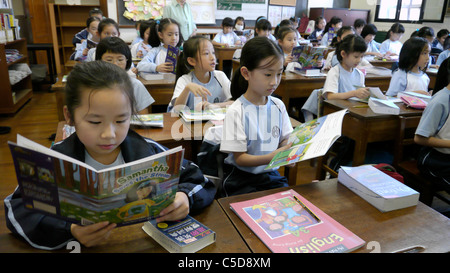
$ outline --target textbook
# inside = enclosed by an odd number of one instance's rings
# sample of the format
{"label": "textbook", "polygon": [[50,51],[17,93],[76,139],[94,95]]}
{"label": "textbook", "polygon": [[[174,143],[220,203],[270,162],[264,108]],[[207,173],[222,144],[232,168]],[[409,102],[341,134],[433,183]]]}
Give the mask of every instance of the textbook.
{"label": "textbook", "polygon": [[379,114],[395,115],[399,115],[400,111],[400,108],[392,101],[385,99],[381,99],[370,97],[368,101],[368,105],[373,112]]}
{"label": "textbook", "polygon": [[417,205],[419,198],[419,193],[402,183],[381,171],[371,165],[364,165],[356,167],[340,167],[338,174],[338,181],[375,207],[380,211],[385,212],[399,209]]}
{"label": "textbook", "polygon": [[84,163],[27,139],[17,134],[17,144],[8,142],[13,159],[17,177],[25,207],[34,210],[60,218],[73,223],[83,225],[106,221],[122,226],[150,220],[158,216],[161,211],[173,202],[178,186],[184,152],[181,146],[170,150],[135,161],[99,171]]}
{"label": "textbook", "polygon": [[168,45],[167,53],[166,57],[165,62],[169,62],[173,64],[173,69],[171,72],[171,73],[176,74],[176,66],[178,55],[179,49],[170,45]]}
{"label": "textbook", "polygon": [[337,34],[334,28],[329,28],[328,33],[328,45],[332,45],[331,44],[335,36],[337,36]]}
{"label": "textbook", "polygon": [[211,108],[200,111],[185,109],[181,110],[179,114],[182,119],[187,122],[197,121],[218,120],[222,120],[225,118],[226,112],[226,108],[214,107],[215,108]]}
{"label": "textbook", "polygon": [[348,110],[346,109],[315,119],[297,126],[291,134],[287,143],[292,143],[292,147],[275,155],[265,169],[270,169],[318,157],[325,155],[328,150],[337,139],[341,136],[341,130],[344,116]]}
{"label": "textbook", "polygon": [[298,193],[291,189],[291,190],[281,192],[254,199],[230,204],[231,210],[235,212],[239,217],[259,238],[273,253],[335,253],[350,252],[359,248],[366,242],[322,211]]}
{"label": "textbook", "polygon": [[298,46],[293,48],[292,52],[293,60],[301,64],[303,69],[313,68],[317,68],[318,66],[318,62],[322,60],[326,54],[327,50],[328,50],[327,47],[320,46],[318,47],[314,47],[307,45],[300,45]]}
{"label": "textbook", "polygon": [[133,116],[130,121],[130,124],[140,126],[160,127],[163,127],[163,114],[143,114],[145,115],[141,115]]}
{"label": "textbook", "polygon": [[185,219],[177,221],[163,222],[157,223],[156,220],[152,220],[145,222],[142,228],[145,232],[168,251],[171,253],[194,253],[215,242],[216,238],[216,233],[192,217],[188,215]]}

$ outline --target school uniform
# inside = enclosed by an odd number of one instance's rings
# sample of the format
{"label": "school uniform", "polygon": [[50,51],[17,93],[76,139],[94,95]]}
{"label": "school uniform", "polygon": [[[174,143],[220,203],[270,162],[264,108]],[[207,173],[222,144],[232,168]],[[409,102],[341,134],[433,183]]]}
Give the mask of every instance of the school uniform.
{"label": "school uniform", "polygon": [[[328,93],[343,93],[357,89],[360,87],[364,87],[365,82],[365,78],[363,73],[359,69],[355,68],[350,72],[344,69],[341,64],[337,61],[337,57],[335,55],[337,64],[334,64],[328,73],[325,82],[324,86],[322,90],[322,95],[325,99]],[[301,110],[305,118],[305,121],[309,121],[313,119],[314,115],[318,115],[319,109],[318,98],[319,100],[320,89],[315,89],[310,95],[307,100],[304,104]]]}
{"label": "school uniform", "polygon": [[322,47],[323,46],[324,46],[328,47],[329,45],[329,40],[328,42],[329,38],[328,39],[329,35],[329,32],[328,32],[324,34],[320,43]]}
{"label": "school uniform", "polygon": [[397,70],[393,72],[388,91],[386,93],[387,96],[397,96],[398,92],[411,91],[416,91],[420,90],[424,91],[428,91],[428,87],[430,82],[428,75],[422,71],[418,73],[410,72],[412,71],[407,72],[401,69],[397,69]]}
{"label": "school uniform", "polygon": [[[208,97],[208,103],[216,103],[225,102],[231,99],[231,95],[230,88],[231,82],[223,71],[216,70],[211,72],[210,73],[210,79],[208,83],[203,83],[198,80],[193,71],[180,77],[177,81],[175,86],[174,93],[168,106],[168,112],[173,110],[175,100],[178,98],[185,88],[187,84],[191,83],[195,83],[204,87],[210,91],[212,95]],[[195,103],[199,103],[202,99],[197,97],[197,101],[195,95],[190,91],[185,105],[193,111],[195,107]]]}
{"label": "school uniform", "polygon": [[[90,48],[86,56],[83,55],[83,51],[88,47],[88,40],[90,41],[90,45],[96,44],[95,45],[95,46],[99,43],[94,42],[88,38],[85,40],[84,40],[75,52],[73,56],[73,59],[77,61],[86,62],[95,60],[95,55],[95,51],[96,47]],[[94,54],[92,55],[92,51]],[[92,57],[93,56],[93,60]]]}
{"label": "school uniform", "polygon": [[238,35],[234,32],[233,31],[229,33],[225,34],[224,34],[222,30],[221,32],[217,33],[214,38],[213,41],[217,42],[218,43],[224,43],[229,45],[232,46],[236,44],[236,42],[241,41],[241,40]]}
{"label": "school uniform", "polygon": [[135,44],[143,41],[143,37],[142,39],[138,34],[138,37],[137,35],[133,41],[132,40],[131,46],[133,46]]}
{"label": "school uniform", "polygon": [[440,41],[436,39],[432,42],[431,47],[432,49],[435,48],[442,51],[444,50],[443,45],[439,42]]}
{"label": "school uniform", "polygon": [[166,62],[165,61],[167,54],[167,48],[166,48],[161,44],[160,46],[152,48],[140,62],[138,63],[137,68],[139,72],[156,73],[157,73],[156,68],[156,67],[161,64]]}
{"label": "school uniform", "polygon": [[133,86],[133,92],[135,97],[136,105],[136,109],[138,112],[142,110],[147,108],[150,105],[155,102],[154,98],[152,97],[146,88],[143,83],[134,77],[130,77],[131,82]]}
{"label": "school uniform", "polygon": [[311,40],[322,40],[317,38],[317,37],[321,35],[322,35],[322,34],[324,30],[322,29],[323,30],[317,29],[316,29],[309,35],[308,39]]}
{"label": "school uniform", "polygon": [[382,43],[379,50],[380,53],[385,54],[388,52],[394,53],[398,55],[400,55],[401,50],[403,45],[400,41],[392,41],[389,39],[388,39],[383,42]]}
{"label": "school uniform", "polygon": [[[380,50],[381,44],[377,42],[374,40],[373,40],[367,44],[367,48],[366,53],[372,52],[379,53],[380,53]],[[373,60],[375,56],[371,55],[367,55],[363,57],[367,60]]]}
{"label": "school uniform", "polygon": [[133,46],[132,44],[130,51],[131,51],[132,58],[137,58],[138,52],[142,52],[142,56],[138,58],[144,58],[147,53],[153,48],[148,44],[144,44],[144,42],[142,41],[137,43],[136,42]]}
{"label": "school uniform", "polygon": [[248,167],[241,166],[236,163],[233,152],[243,152],[253,155],[262,155],[270,153],[279,148],[279,144],[288,138],[293,129],[288,114],[284,105],[281,100],[271,96],[267,96],[267,103],[264,105],[255,105],[250,102],[242,95],[228,108],[224,123],[222,138],[220,146],[220,152],[229,153],[224,163],[231,165],[231,171],[225,178],[223,184],[223,191],[221,195],[225,196],[287,186],[287,179],[278,173],[277,168],[273,169],[265,170],[267,165]]}
{"label": "school uniform", "polygon": [[[65,247],[68,242],[74,239],[70,231],[71,223],[63,220],[34,211],[26,209],[24,206],[19,187],[17,187],[13,194],[9,195],[4,201],[6,221],[7,226],[12,232],[26,241],[33,247],[48,250],[52,250]],[[204,177],[198,166],[188,160],[184,160],[180,177],[178,191],[186,193],[189,199],[190,212],[194,212],[202,209],[209,205],[214,199],[215,193],[215,187],[213,183]],[[131,162],[155,154],[165,151],[167,148],[150,139],[142,137],[134,131],[130,130],[127,136],[120,146],[123,162]],[[85,162],[87,153],[84,146],[80,141],[76,134],[73,134],[63,141],[55,144],[52,149],[81,161]]]}
{"label": "school uniform", "polygon": [[448,49],[446,50],[441,52],[438,57],[436,63],[436,65],[440,66],[444,60],[446,60],[449,56],[450,58],[450,49]]}
{"label": "school uniform", "polygon": [[75,47],[77,43],[81,43],[82,41],[87,39],[90,33],[88,32],[87,28],[86,28],[75,34],[72,40],[72,43]]}
{"label": "school uniform", "polygon": [[[444,88],[434,95],[423,112],[420,122],[416,130],[415,134],[428,138],[429,137],[433,137],[450,140],[450,120],[449,116],[450,104],[450,89]],[[450,148],[423,147],[420,151],[418,157],[418,167],[421,172],[436,179],[431,180],[448,191],[450,190]]]}

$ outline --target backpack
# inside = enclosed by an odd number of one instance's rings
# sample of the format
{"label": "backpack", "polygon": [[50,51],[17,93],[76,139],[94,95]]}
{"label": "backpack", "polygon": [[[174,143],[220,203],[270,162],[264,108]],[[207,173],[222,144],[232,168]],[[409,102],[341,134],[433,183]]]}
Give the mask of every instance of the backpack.
{"label": "backpack", "polygon": [[404,179],[402,175],[397,172],[394,167],[388,164],[384,163],[380,163],[374,166],[374,167],[378,169],[388,175],[402,183],[404,183]]}

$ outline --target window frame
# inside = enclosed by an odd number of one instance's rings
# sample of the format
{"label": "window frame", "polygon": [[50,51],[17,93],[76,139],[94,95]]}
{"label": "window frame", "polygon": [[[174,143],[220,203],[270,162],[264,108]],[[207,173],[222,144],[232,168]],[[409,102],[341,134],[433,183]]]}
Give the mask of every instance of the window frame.
{"label": "window frame", "polygon": [[411,20],[400,20],[400,16],[402,0],[395,0],[397,1],[396,10],[396,15],[394,19],[382,19],[378,18],[380,9],[380,4],[377,4],[376,7],[374,22],[389,22],[393,23],[397,22],[401,23],[420,24],[424,22],[443,23],[448,7],[448,1],[450,0],[444,0],[444,4],[442,8],[442,11],[440,19],[433,20],[427,19],[423,19],[425,6],[426,6],[427,1],[433,1],[431,0],[423,0],[422,2],[419,20],[415,21]]}

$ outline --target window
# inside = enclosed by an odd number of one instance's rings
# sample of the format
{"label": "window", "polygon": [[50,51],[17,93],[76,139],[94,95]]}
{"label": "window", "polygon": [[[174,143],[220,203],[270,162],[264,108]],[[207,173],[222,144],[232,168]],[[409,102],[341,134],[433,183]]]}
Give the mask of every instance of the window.
{"label": "window", "polygon": [[418,23],[427,22],[443,22],[446,10],[448,0],[379,0],[376,9],[375,21],[388,22]]}

